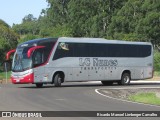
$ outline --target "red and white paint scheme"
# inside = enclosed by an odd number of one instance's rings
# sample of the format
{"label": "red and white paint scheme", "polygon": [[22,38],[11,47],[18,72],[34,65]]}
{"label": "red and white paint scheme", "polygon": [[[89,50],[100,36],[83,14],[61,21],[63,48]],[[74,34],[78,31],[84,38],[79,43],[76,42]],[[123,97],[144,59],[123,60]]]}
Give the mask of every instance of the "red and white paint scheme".
{"label": "red and white paint scheme", "polygon": [[31,69],[21,72],[16,73],[12,72],[11,79],[12,83],[16,84],[17,83],[21,84],[30,83],[34,83],[34,76],[33,69]]}

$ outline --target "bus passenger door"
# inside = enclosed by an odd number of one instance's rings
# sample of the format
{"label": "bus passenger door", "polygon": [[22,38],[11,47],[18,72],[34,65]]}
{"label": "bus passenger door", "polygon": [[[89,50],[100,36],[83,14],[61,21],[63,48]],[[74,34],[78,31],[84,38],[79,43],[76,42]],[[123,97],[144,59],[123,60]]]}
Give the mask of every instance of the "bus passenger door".
{"label": "bus passenger door", "polygon": [[44,60],[43,56],[44,58],[43,54],[44,56],[43,51],[42,49],[38,49],[40,50],[36,50],[33,54],[33,59],[32,57],[33,62],[34,74],[34,82],[36,83],[40,82],[44,82],[44,78],[45,70],[43,64],[44,64]]}
{"label": "bus passenger door", "polygon": [[44,66],[42,66],[34,68],[34,81],[35,83],[44,82],[44,74],[45,70],[44,72]]}

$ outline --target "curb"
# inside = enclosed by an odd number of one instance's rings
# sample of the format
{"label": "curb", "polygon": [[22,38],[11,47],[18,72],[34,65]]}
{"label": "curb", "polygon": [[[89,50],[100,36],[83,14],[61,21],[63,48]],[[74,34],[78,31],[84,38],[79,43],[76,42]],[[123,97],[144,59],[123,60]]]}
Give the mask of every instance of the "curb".
{"label": "curb", "polygon": [[132,81],[129,83],[160,83],[160,81],[148,81],[141,80],[137,81]]}

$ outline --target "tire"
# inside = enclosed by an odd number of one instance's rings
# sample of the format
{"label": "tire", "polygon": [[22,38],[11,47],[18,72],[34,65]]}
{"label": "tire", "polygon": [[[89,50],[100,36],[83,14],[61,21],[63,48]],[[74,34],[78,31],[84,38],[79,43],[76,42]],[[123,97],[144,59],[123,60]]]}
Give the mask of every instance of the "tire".
{"label": "tire", "polygon": [[59,74],[56,74],[55,78],[54,76],[54,81],[55,87],[60,87],[62,82],[62,78],[61,74],[57,73]]}
{"label": "tire", "polygon": [[118,81],[118,84],[121,85],[129,85],[130,83],[131,78],[129,73],[124,73],[121,78],[121,81]]}
{"label": "tire", "polygon": [[101,81],[103,85],[108,86],[113,85],[113,81]]}
{"label": "tire", "polygon": [[38,88],[42,88],[43,87],[43,83],[37,83],[36,86]]}

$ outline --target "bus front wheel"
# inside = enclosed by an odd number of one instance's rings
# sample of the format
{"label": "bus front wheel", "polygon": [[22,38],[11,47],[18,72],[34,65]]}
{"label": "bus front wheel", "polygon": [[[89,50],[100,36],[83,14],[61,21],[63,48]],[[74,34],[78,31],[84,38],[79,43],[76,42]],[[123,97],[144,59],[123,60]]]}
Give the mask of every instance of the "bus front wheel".
{"label": "bus front wheel", "polygon": [[62,82],[62,78],[61,74],[57,73],[54,78],[54,81],[55,87],[60,87]]}
{"label": "bus front wheel", "polygon": [[121,78],[121,81],[118,81],[118,84],[121,85],[126,85],[130,84],[130,82],[131,78],[129,73],[124,73]]}

